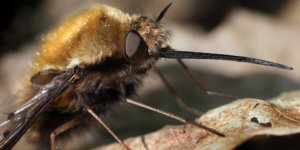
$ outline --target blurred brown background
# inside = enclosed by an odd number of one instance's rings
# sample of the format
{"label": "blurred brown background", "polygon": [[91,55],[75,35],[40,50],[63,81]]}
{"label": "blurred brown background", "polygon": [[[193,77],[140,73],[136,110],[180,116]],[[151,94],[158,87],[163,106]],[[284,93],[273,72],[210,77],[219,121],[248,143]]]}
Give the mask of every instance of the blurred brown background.
{"label": "blurred brown background", "polygon": [[[246,97],[264,99],[268,99],[287,91],[300,89],[300,61],[299,57],[300,39],[300,1],[296,0],[209,0],[187,0],[183,1],[175,0],[163,20],[174,35],[170,44],[173,48],[180,50],[230,54],[258,58],[280,63],[294,67],[293,71],[279,69],[252,64],[210,60],[184,60],[187,64],[209,90],[240,97]],[[35,51],[40,44],[40,37],[65,18],[79,11],[96,4],[103,4],[113,6],[131,14],[138,13],[142,10],[144,14],[151,13],[158,15],[171,0],[123,0],[39,0],[12,0],[1,6],[0,45],[0,100],[4,99],[13,92],[13,87],[18,85],[20,80],[25,74],[28,66],[35,55]],[[180,124],[179,122],[140,108],[124,104],[124,106],[114,108],[116,113],[109,115],[108,123],[118,135],[122,138],[143,134],[156,130],[168,124]],[[206,111],[231,101],[204,95],[183,69],[173,60],[164,59],[158,63],[158,67],[166,76],[186,104],[202,111]],[[188,113],[180,108],[156,75],[152,73],[138,92],[140,95],[132,98],[191,120],[198,116]],[[70,145],[82,145],[92,147],[99,144],[104,144],[115,140],[105,131],[98,131],[99,135],[86,135],[88,143],[82,142],[70,143]],[[98,143],[91,144],[94,140]]]}

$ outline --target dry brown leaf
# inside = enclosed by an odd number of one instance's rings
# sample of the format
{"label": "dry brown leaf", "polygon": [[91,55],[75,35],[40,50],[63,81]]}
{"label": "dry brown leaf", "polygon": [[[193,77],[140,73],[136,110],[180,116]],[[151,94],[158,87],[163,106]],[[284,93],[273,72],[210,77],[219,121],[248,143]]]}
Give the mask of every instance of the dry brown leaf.
{"label": "dry brown leaf", "polygon": [[[296,133],[300,133],[300,91],[281,95],[277,98],[273,99],[268,102],[256,99],[245,99],[237,100],[231,103],[212,110],[208,112],[196,120],[196,122],[201,122],[202,124],[214,129],[226,135],[225,138],[212,134],[202,129],[189,125],[171,126],[169,125],[158,131],[142,136],[127,139],[125,142],[130,148],[141,150],[153,149],[166,150],[186,149],[190,150],[207,149],[212,150],[225,149],[233,149],[257,135],[274,135],[279,136],[295,134]],[[119,143],[115,143],[97,148],[95,150],[113,150],[122,149]]]}

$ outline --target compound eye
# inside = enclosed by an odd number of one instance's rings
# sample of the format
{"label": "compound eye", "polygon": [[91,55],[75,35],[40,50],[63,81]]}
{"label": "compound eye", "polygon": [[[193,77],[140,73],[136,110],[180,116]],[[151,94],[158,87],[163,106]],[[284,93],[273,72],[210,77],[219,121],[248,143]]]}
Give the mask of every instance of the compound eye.
{"label": "compound eye", "polygon": [[146,59],[148,55],[148,47],[147,45],[141,36],[138,32],[134,30],[130,30],[127,34],[125,40],[125,55],[128,62],[133,63],[137,63],[141,62],[141,61]]}

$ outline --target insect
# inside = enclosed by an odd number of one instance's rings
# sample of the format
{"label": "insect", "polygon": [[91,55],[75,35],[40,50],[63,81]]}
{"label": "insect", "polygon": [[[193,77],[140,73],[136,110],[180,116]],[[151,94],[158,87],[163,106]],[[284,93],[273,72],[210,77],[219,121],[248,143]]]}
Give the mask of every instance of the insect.
{"label": "insect", "polygon": [[[88,125],[90,121],[95,119],[105,127],[114,137],[117,141],[127,149],[130,149],[123,142],[105,123],[99,116],[107,112],[117,102],[121,101],[142,107],[157,112],[185,123],[191,124],[199,127],[219,136],[225,136],[216,129],[211,129],[198,123],[192,122],[164,111],[146,105],[131,99],[130,98],[149,71],[156,70],[154,66],[157,61],[161,58],[177,59],[184,66],[183,62],[179,59],[209,59],[226,60],[251,63],[292,70],[292,68],[284,65],[258,59],[237,56],[218,54],[178,51],[171,48],[167,43],[170,36],[170,31],[165,28],[160,22],[172,3],[170,3],[160,14],[157,18],[149,18],[145,16],[135,15],[131,16],[117,9],[107,6],[102,6],[98,5],[84,11],[68,19],[50,32],[46,37],[41,48],[37,53],[38,56],[34,62],[31,72],[31,78],[24,85],[24,89],[11,96],[0,105],[0,150],[7,150],[12,149],[22,136],[27,132],[27,138],[30,143],[36,143],[39,149],[50,147],[55,150],[55,138],[64,132],[73,128],[80,124]],[[206,91],[207,94],[226,97],[225,95]]]}

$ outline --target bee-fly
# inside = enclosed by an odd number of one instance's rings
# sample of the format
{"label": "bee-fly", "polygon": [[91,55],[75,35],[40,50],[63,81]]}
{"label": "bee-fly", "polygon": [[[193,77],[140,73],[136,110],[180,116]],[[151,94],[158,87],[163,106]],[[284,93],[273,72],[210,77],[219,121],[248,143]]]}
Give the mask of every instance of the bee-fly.
{"label": "bee-fly", "polygon": [[[164,58],[177,59],[185,67],[183,63],[180,59],[209,59],[226,60],[251,63],[275,67],[292,70],[292,68],[284,65],[267,61],[251,58],[227,55],[195,52],[176,51],[167,45],[170,35],[170,31],[165,28],[160,22],[166,12],[172,3],[170,3],[160,14],[157,18],[149,18],[145,16],[137,15],[129,15],[115,8],[97,5],[69,18],[54,29],[44,37],[43,45],[37,53],[37,57],[31,70],[30,78],[24,84],[24,89],[9,97],[0,107],[0,150],[7,150],[12,149],[26,131],[27,139],[29,143],[36,143],[40,150],[43,145],[50,146],[55,150],[55,137],[68,130],[80,124],[89,124],[88,119],[96,119],[113,135],[116,140],[126,148],[129,149],[113,132],[98,116],[107,112],[110,107],[117,102],[121,101],[142,107],[162,114],[175,119],[179,121],[197,126],[219,136],[225,136],[217,131],[219,129],[211,129],[199,123],[192,122],[172,114],[130,99],[130,98],[149,71],[153,70],[156,62],[159,58]],[[203,88],[206,93],[211,95],[222,96],[217,93],[208,92]]]}

